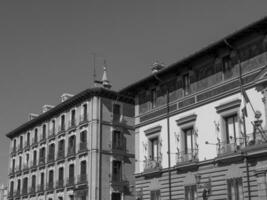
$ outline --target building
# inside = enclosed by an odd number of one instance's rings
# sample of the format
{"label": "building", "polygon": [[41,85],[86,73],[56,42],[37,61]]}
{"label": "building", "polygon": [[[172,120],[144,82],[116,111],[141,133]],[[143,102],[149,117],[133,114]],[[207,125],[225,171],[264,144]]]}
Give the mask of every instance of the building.
{"label": "building", "polygon": [[133,193],[134,179],[132,175],[134,171],[134,139],[133,118],[134,112],[133,99],[129,98],[111,90],[106,74],[105,70],[100,87],[89,88],[74,96],[69,94],[62,95],[60,104],[54,107],[46,105],[43,108],[43,114],[37,115],[30,114],[30,120],[7,134],[10,139],[10,157],[9,190],[8,199],[55,200],[71,200],[75,199],[80,200],[92,199],[97,200],[103,199],[108,200],[118,200],[122,199],[129,200],[134,199]]}
{"label": "building", "polygon": [[7,187],[6,187],[3,185],[1,185],[0,188],[0,200],[7,200],[8,191]]}
{"label": "building", "polygon": [[135,154],[136,160],[135,169],[136,189],[137,199],[148,200],[184,200],[203,199],[262,200],[267,200],[267,137],[266,133],[267,105],[267,28],[267,17],[185,58],[178,62],[166,67],[156,63],[153,67],[151,75],[122,89],[119,94],[131,96],[135,99]]}

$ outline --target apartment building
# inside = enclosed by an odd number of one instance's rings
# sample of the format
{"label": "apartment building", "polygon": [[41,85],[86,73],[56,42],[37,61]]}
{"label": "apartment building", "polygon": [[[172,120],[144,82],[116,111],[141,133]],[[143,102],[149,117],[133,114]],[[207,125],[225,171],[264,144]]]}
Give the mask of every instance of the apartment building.
{"label": "apartment building", "polygon": [[43,108],[43,113],[38,116],[31,114],[29,121],[8,133],[7,136],[10,140],[10,157],[9,190],[8,199],[55,200],[86,200],[90,199],[95,200],[103,199],[108,200],[129,200],[133,199],[134,179],[132,175],[134,171],[134,131],[133,127],[134,123],[134,112],[133,99],[119,94],[111,90],[106,75],[106,70],[100,87],[97,86],[86,90],[74,96],[69,94],[62,95],[60,104],[54,107],[46,105]]}
{"label": "apartment building", "polygon": [[167,67],[157,63],[153,66],[151,75],[122,89],[119,94],[135,97],[135,152],[136,162],[135,167],[136,197],[140,200],[191,200],[198,199],[267,200],[267,137],[266,130],[267,108],[267,66],[267,17],[245,28],[228,36],[189,56]]}

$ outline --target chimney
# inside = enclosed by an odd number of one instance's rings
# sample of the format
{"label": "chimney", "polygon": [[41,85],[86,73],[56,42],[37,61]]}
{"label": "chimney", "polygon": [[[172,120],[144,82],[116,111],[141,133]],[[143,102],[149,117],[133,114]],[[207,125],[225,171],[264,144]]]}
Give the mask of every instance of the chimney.
{"label": "chimney", "polygon": [[151,70],[152,68],[152,74],[156,73],[163,69],[165,66],[162,64],[158,64],[160,63],[156,62],[152,65]]}
{"label": "chimney", "polygon": [[63,102],[74,96],[74,95],[67,93],[65,93],[61,95],[61,102]]}
{"label": "chimney", "polygon": [[38,114],[30,113],[29,116],[29,121],[34,119],[34,118],[38,117]]}
{"label": "chimney", "polygon": [[43,105],[42,110],[43,114],[44,113],[48,111],[54,107],[53,105]]}

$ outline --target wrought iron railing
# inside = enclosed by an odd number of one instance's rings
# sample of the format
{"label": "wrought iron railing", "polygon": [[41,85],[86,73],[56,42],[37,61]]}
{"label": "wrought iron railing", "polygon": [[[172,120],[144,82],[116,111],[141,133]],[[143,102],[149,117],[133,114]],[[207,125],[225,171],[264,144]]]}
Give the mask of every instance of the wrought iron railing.
{"label": "wrought iron railing", "polygon": [[75,178],[73,177],[69,177],[67,180],[67,185],[66,183],[67,187],[69,187],[76,185],[75,184]]}
{"label": "wrought iron railing", "polygon": [[162,161],[161,157],[153,157],[155,158],[150,158],[144,161],[144,170],[158,169],[162,168]]}
{"label": "wrought iron railing", "polygon": [[83,152],[88,150],[87,146],[87,142],[80,142],[79,148],[79,152]]}
{"label": "wrought iron railing", "polygon": [[186,162],[189,162],[198,161],[198,149],[186,149],[188,150],[177,153],[176,162],[178,164]]}

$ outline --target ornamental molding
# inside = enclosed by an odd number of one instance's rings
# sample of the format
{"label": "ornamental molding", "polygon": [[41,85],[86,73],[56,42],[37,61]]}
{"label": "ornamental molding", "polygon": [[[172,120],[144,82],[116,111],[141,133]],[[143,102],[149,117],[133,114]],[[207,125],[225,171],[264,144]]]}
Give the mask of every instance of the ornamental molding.
{"label": "ornamental molding", "polygon": [[196,121],[197,115],[195,114],[191,114],[191,115],[183,117],[177,120],[176,121],[177,125],[179,126],[190,123]]}
{"label": "ornamental molding", "polygon": [[159,125],[148,129],[144,131],[145,135],[147,136],[157,133],[161,132],[162,127],[163,126]]}
{"label": "ornamental molding", "polygon": [[217,113],[222,113],[222,112],[237,108],[239,108],[241,104],[241,99],[236,99],[229,102],[226,102],[216,107],[215,108]]}

